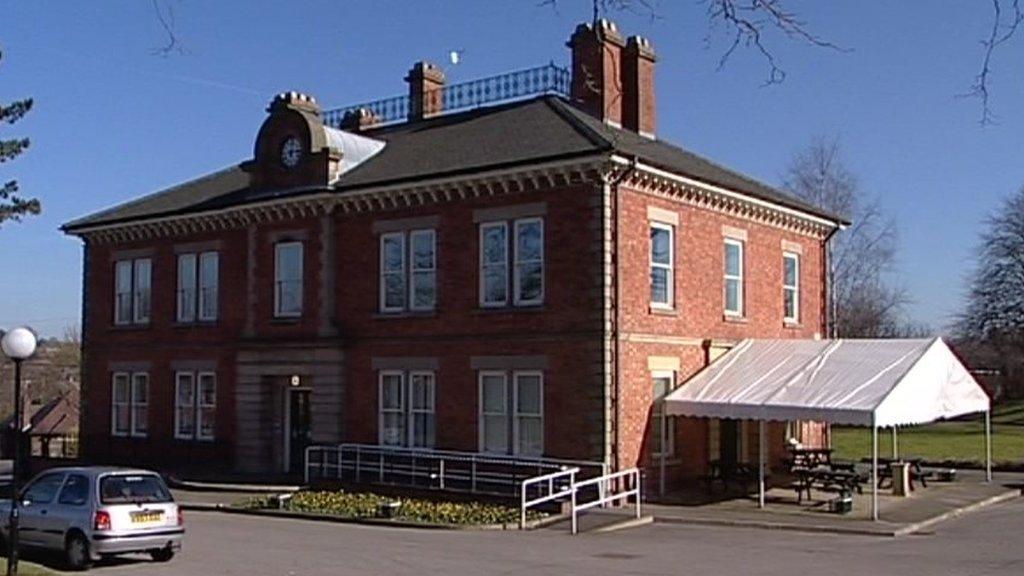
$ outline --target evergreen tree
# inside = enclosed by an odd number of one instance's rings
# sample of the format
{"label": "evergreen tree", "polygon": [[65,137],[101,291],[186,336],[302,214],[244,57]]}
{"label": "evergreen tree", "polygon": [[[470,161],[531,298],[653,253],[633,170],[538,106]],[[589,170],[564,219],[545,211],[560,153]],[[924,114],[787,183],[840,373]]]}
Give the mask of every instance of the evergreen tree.
{"label": "evergreen tree", "polygon": [[[25,215],[34,215],[40,213],[42,207],[36,198],[26,198],[18,194],[19,188],[16,180],[11,180],[0,185],[0,228],[7,221],[20,221]],[[33,103],[31,97],[6,104],[0,103],[0,127],[4,124],[12,125],[22,118],[31,110]],[[5,163],[14,159],[27,150],[30,142],[28,138],[21,138],[7,139],[0,138],[0,163]],[[4,55],[0,50],[0,62]]]}

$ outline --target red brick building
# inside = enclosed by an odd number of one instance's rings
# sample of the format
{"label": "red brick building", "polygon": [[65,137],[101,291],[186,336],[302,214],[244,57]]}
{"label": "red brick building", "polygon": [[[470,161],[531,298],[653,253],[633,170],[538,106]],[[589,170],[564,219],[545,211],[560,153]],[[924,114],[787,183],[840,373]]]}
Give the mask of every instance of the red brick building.
{"label": "red brick building", "polygon": [[[295,470],[306,443],[357,442],[602,461],[614,468],[650,466],[662,443],[655,395],[677,386],[743,337],[814,338],[824,334],[826,245],[841,219],[657,138],[653,48],[642,37],[624,39],[611,22],[579,26],[571,38],[572,73],[550,67],[449,87],[440,68],[420,62],[407,75],[409,97],[324,113],[312,98],[292,92],[275,97],[256,139],[252,160],[70,223],[64,229],[84,240],[83,435],[86,458],[166,467],[200,466],[263,473]],[[701,474],[711,458],[748,458],[757,426],[681,419],[666,424],[669,470],[678,475]],[[772,425],[770,447],[781,452],[787,427]],[[492,104],[480,95],[492,89],[506,101]]]}

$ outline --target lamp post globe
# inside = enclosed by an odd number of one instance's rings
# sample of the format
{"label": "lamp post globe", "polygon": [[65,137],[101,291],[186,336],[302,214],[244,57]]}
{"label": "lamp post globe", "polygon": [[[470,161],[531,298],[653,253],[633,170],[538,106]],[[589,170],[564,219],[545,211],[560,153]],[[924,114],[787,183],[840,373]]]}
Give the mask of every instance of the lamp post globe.
{"label": "lamp post globe", "polygon": [[0,349],[14,364],[14,381],[13,452],[10,487],[11,493],[11,501],[8,521],[7,550],[7,576],[14,576],[18,575],[19,537],[19,476],[21,465],[22,419],[21,364],[35,353],[37,345],[37,339],[33,331],[25,327],[17,327],[6,333],[0,341]]}
{"label": "lamp post globe", "polygon": [[0,341],[0,348],[6,356],[12,360],[19,361],[30,358],[35,352],[37,344],[37,339],[34,333],[29,329],[25,327],[17,327],[6,333]]}

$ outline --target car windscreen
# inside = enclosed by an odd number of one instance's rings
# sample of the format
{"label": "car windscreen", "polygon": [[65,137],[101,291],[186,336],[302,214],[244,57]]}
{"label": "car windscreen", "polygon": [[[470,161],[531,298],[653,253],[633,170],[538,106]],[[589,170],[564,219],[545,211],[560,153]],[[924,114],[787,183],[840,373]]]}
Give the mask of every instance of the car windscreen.
{"label": "car windscreen", "polygon": [[172,501],[171,495],[160,477],[150,474],[126,475],[106,475],[100,481],[100,495],[102,504],[129,504],[152,503],[163,503]]}

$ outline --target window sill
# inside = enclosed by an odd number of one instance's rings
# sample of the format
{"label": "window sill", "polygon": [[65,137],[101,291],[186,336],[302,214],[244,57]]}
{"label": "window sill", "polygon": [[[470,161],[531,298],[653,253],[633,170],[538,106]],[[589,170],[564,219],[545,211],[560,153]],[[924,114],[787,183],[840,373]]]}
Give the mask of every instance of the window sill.
{"label": "window sill", "polygon": [[800,329],[804,327],[803,324],[798,321],[784,321],[782,326],[786,329]]}
{"label": "window sill", "polygon": [[723,320],[728,323],[745,324],[749,322],[748,318],[744,316],[739,315],[723,314]]}
{"label": "window sill", "polygon": [[178,321],[172,324],[172,328],[178,329],[205,328],[214,327],[218,324],[218,320],[198,320],[196,321]]}
{"label": "window sill", "polygon": [[132,323],[130,324],[113,324],[111,327],[112,330],[117,331],[138,331],[150,329],[153,325],[150,323]]}
{"label": "window sill", "polygon": [[677,317],[679,314],[678,310],[672,307],[649,305],[649,313],[653,315],[657,315],[673,317]]}
{"label": "window sill", "polygon": [[528,305],[516,306],[510,305],[490,307],[478,307],[472,310],[471,314],[483,315],[507,313],[537,313],[545,311],[544,304],[537,304],[535,305]]}
{"label": "window sill", "polygon": [[304,319],[301,315],[299,316],[276,316],[270,319],[270,323],[274,325],[292,325],[300,323]]}
{"label": "window sill", "polygon": [[433,318],[437,316],[437,309],[433,310],[409,310],[389,312],[378,312],[373,315],[373,319],[398,319],[421,318]]}

